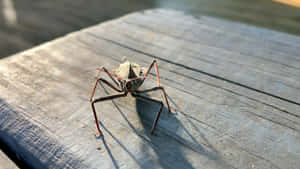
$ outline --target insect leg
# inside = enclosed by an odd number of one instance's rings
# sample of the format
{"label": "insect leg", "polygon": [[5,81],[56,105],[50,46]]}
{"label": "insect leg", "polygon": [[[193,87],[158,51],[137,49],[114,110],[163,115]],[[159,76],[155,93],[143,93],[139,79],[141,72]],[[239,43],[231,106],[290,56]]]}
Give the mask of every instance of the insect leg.
{"label": "insect leg", "polygon": [[103,67],[103,68],[96,69],[99,71],[96,77],[96,81],[90,97],[90,102],[93,100],[94,94],[97,87],[98,81],[99,83],[99,78],[100,74],[102,71],[106,73],[113,81],[113,82],[117,84],[117,86],[120,86],[118,82],[114,79],[114,77],[120,79],[118,80],[123,81],[125,80],[120,77],[114,74],[109,72],[108,70],[107,72],[107,69]]}
{"label": "insect leg", "polygon": [[111,74],[112,73],[108,73],[110,72],[104,67],[102,68],[103,70],[110,78],[117,86],[121,86],[120,85]]}
{"label": "insect leg", "polygon": [[89,102],[90,101],[91,102],[94,96],[95,91],[98,83],[98,79],[102,70],[101,68],[97,74],[95,84],[92,91],[90,98]]}
{"label": "insect leg", "polygon": [[153,60],[153,61],[149,67],[145,75],[144,74],[144,79],[146,79],[151,70],[153,66],[154,64],[155,66],[155,68],[157,75],[158,86],[161,86],[160,81],[158,67],[157,60]]}
{"label": "insect leg", "polygon": [[124,90],[118,89],[118,88],[114,86],[106,80],[102,78],[101,78],[97,80],[99,81],[97,82],[101,83],[101,82],[106,84],[107,85],[111,88],[115,90],[116,91],[121,92]]}
{"label": "insect leg", "polygon": [[141,99],[147,101],[155,102],[160,104],[161,105],[159,111],[157,113],[151,129],[150,132],[150,134],[153,134],[156,127],[161,113],[163,108],[163,103],[164,102],[153,99],[151,99],[151,98],[140,95],[133,93],[132,92],[132,96],[136,97],[137,99]]}
{"label": "insect leg", "polygon": [[166,103],[168,107],[168,111],[171,112],[171,111],[167,97],[167,95],[165,89],[161,86],[160,81],[158,67],[157,60],[153,60],[153,61],[149,67],[144,77],[144,79],[146,79],[151,70],[153,66],[154,65],[155,65],[155,69],[157,74],[158,87],[153,88],[145,91],[136,91],[140,93],[143,92],[147,92],[154,91],[159,89],[162,90]]}
{"label": "insect leg", "polygon": [[97,128],[100,136],[101,134],[102,136],[102,132],[100,128],[98,119],[96,109],[95,110],[95,106],[94,104],[98,102],[109,100],[116,99],[116,98],[125,97],[128,93],[126,92],[122,94],[113,95],[99,98],[92,101],[91,104],[95,120]]}
{"label": "insect leg", "polygon": [[171,112],[171,111],[167,97],[164,87],[160,86],[156,87],[153,88],[140,91],[134,91],[137,93],[145,93],[158,90],[162,90],[164,97],[165,100],[168,108],[168,111]]}

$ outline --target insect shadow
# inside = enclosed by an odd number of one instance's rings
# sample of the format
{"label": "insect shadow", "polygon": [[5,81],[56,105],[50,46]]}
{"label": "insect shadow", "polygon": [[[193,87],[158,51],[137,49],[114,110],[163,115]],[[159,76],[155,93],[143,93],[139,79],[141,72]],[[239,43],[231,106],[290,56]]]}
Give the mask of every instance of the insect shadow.
{"label": "insect shadow", "polygon": [[[182,168],[193,169],[194,167],[187,158],[185,153],[183,150],[187,147],[195,151],[201,156],[205,156],[207,159],[212,160],[217,164],[227,168],[235,168],[228,164],[218,155],[218,151],[210,144],[208,140],[195,123],[204,123],[202,122],[198,122],[193,119],[187,114],[183,112],[180,112],[187,121],[200,136],[205,145],[205,148],[193,135],[181,122],[175,115],[169,113],[165,106],[161,115],[160,121],[154,135],[149,134],[156,113],[161,105],[143,100],[136,99],[136,112],[144,130],[136,129],[134,125],[129,121],[126,115],[122,110],[116,100],[112,100],[112,104],[116,107],[122,117],[127,123],[131,130],[136,134],[144,139],[147,138],[146,144],[139,145],[142,153],[144,154],[136,156],[123,144],[100,122],[100,124],[106,133],[110,135],[121,147],[125,151],[126,151],[133,160],[142,168],[158,168],[154,165],[158,165],[162,168]],[[112,153],[103,136],[103,139],[104,146],[110,157],[113,163],[115,168],[119,168],[117,161]],[[179,132],[184,132],[188,138],[183,138],[176,135],[177,130],[182,130]],[[180,110],[176,104],[170,96],[167,97],[175,108]],[[156,157],[146,162],[142,159],[149,159],[149,156],[153,156],[153,151]],[[102,87],[107,95],[109,93],[103,85]],[[149,95],[143,93],[143,96],[150,97]],[[167,124],[170,124],[169,129]]]}
{"label": "insect shadow", "polygon": [[[145,100],[136,99],[136,110],[145,131],[144,131],[147,136],[152,144],[146,145],[144,144],[140,147],[144,153],[144,157],[150,156],[152,151],[154,151],[157,157],[157,161],[160,167],[165,168],[175,168],[182,169],[180,168],[190,169],[194,168],[187,158],[183,151],[183,147],[178,141],[178,139],[174,139],[173,135],[176,131],[176,129],[170,126],[174,130],[171,134],[164,130],[164,125],[159,124],[153,136],[148,132],[154,119],[155,119],[155,113],[159,110],[159,105],[151,102],[143,101]],[[166,121],[174,123],[170,125],[180,125],[180,121],[172,114],[168,112],[167,107],[164,107],[161,117],[160,122]],[[149,97],[146,93],[144,96]]]}

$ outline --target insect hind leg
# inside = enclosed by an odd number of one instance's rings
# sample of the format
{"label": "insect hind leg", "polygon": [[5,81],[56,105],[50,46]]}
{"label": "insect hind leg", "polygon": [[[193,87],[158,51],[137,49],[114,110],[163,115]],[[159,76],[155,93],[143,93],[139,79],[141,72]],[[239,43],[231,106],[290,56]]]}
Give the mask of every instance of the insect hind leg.
{"label": "insect hind leg", "polygon": [[107,96],[103,97],[101,97],[92,101],[91,104],[91,105],[93,112],[96,124],[97,129],[98,131],[98,135],[102,135],[102,132],[100,128],[97,114],[95,106],[95,103],[101,102],[103,101],[110,100],[118,98],[127,96],[127,94],[129,93],[125,92],[121,94]]}

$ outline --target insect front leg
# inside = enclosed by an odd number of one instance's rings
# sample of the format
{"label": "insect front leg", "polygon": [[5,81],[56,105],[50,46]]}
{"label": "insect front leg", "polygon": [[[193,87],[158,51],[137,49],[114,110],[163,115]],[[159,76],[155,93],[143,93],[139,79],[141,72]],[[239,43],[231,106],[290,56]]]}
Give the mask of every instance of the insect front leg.
{"label": "insect front leg", "polygon": [[105,79],[105,82],[104,82],[103,78],[102,80],[99,79],[101,71],[102,72],[103,72],[107,74],[112,80],[116,85],[120,87],[120,84],[113,78],[116,78],[121,81],[125,81],[125,80],[118,76],[108,71],[107,70],[104,66],[103,68],[99,68],[98,71],[99,71],[96,77],[96,81],[91,94],[90,98],[90,102],[92,101],[95,93],[95,91],[97,87],[98,82],[102,82],[101,81],[105,83],[117,91],[122,92],[120,91],[122,90],[118,89],[111,84],[107,81]]}
{"label": "insect front leg", "polygon": [[102,68],[103,70],[110,78],[117,86],[121,86],[120,85],[115,79],[112,75],[112,73],[111,73],[104,67]]}
{"label": "insect front leg", "polygon": [[99,69],[98,73],[97,74],[95,84],[92,91],[90,98],[90,100],[88,101],[92,102],[96,88],[97,88],[98,80],[99,77],[102,70],[103,69]]}
{"label": "insect front leg", "polygon": [[103,83],[110,87],[111,88],[118,92],[122,92],[123,90],[124,89],[120,89],[116,87],[110,83],[106,80],[102,78],[99,78],[98,81],[99,83]]}

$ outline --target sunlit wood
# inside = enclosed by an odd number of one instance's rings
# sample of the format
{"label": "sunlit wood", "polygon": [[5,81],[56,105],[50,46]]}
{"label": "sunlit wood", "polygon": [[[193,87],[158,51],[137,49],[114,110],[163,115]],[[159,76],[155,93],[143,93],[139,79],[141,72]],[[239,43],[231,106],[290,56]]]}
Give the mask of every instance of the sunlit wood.
{"label": "sunlit wood", "polygon": [[272,0],[280,3],[286,4],[291,6],[300,7],[300,0]]}

